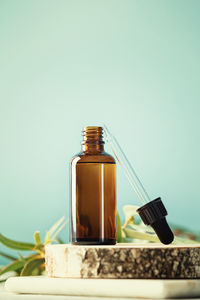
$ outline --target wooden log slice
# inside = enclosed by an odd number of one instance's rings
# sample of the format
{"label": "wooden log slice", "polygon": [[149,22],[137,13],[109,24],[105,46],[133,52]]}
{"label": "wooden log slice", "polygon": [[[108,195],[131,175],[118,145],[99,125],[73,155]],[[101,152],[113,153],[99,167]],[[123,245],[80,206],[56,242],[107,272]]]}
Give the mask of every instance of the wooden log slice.
{"label": "wooden log slice", "polygon": [[200,244],[184,245],[167,245],[155,244],[119,244],[112,246],[76,246],[68,244],[47,245],[45,249],[46,272],[48,277],[85,278],[123,278],[146,279],[195,279],[200,278]]}

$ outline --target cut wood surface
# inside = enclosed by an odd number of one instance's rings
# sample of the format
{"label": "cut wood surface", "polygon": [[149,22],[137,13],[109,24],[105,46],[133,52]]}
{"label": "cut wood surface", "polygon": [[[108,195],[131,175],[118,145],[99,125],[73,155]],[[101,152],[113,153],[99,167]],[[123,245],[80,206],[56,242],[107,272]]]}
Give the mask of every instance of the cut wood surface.
{"label": "cut wood surface", "polygon": [[46,245],[45,250],[46,272],[49,277],[83,278],[124,278],[147,279],[195,279],[200,278],[200,244],[182,245],[173,245],[151,244],[119,244],[112,246],[88,246],[86,245],[82,246],[67,244]]}

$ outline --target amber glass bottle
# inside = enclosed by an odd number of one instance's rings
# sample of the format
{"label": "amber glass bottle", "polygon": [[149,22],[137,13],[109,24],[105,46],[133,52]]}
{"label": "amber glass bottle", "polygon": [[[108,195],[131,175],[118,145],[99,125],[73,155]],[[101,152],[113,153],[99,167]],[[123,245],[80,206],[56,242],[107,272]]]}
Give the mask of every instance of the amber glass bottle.
{"label": "amber glass bottle", "polygon": [[71,242],[74,244],[116,244],[116,164],[114,158],[110,155],[104,152],[104,142],[102,137],[103,127],[85,127],[83,133],[82,152],[73,157],[71,164]]}

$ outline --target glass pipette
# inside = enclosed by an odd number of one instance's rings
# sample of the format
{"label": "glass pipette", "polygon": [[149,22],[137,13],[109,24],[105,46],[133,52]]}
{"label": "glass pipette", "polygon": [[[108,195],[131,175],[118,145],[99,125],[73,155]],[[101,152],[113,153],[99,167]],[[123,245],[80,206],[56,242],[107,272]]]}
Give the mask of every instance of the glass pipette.
{"label": "glass pipette", "polygon": [[142,184],[133,168],[125,154],[119,144],[115,137],[114,137],[108,129],[106,125],[104,124],[103,126],[106,138],[116,158],[123,169],[130,183],[137,195],[143,205],[150,201],[151,200]]}
{"label": "glass pipette", "polygon": [[169,244],[173,241],[174,237],[173,233],[170,228],[166,220],[167,211],[160,197],[155,199],[151,201],[151,200],[133,168],[115,137],[111,134],[106,125],[104,124],[103,126],[106,138],[116,158],[123,169],[130,183],[137,195],[143,205],[137,210],[140,216],[144,223],[144,224],[149,225],[153,228],[161,242],[165,244]]}

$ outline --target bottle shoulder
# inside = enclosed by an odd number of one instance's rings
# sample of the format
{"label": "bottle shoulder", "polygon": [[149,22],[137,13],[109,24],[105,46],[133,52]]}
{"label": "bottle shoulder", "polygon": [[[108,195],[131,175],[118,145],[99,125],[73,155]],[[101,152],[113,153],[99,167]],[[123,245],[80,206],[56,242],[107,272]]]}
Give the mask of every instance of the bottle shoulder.
{"label": "bottle shoulder", "polygon": [[115,164],[116,162],[113,156],[105,152],[104,152],[97,154],[87,154],[83,152],[80,152],[72,158],[71,163],[72,164],[92,162],[95,163],[111,163]]}

